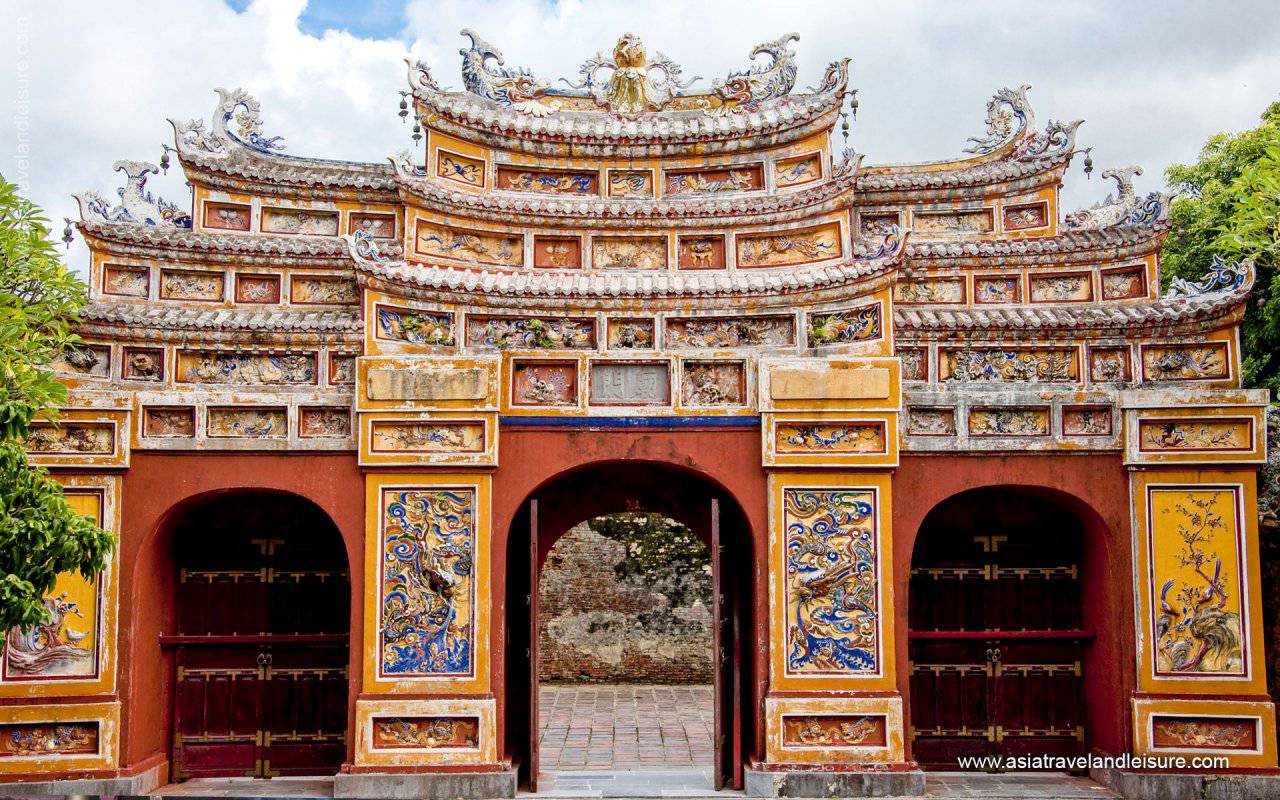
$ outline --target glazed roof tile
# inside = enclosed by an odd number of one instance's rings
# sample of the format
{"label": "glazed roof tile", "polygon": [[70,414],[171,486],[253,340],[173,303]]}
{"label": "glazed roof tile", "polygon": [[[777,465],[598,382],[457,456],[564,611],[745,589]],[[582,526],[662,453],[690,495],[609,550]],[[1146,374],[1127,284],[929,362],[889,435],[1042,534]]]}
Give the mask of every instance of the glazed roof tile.
{"label": "glazed roof tile", "polygon": [[284,308],[260,309],[204,308],[183,306],[163,307],[138,303],[99,301],[90,304],[80,313],[84,322],[110,323],[130,327],[182,331],[302,332],[311,333],[357,333],[362,330],[358,311],[338,310],[307,310]]}

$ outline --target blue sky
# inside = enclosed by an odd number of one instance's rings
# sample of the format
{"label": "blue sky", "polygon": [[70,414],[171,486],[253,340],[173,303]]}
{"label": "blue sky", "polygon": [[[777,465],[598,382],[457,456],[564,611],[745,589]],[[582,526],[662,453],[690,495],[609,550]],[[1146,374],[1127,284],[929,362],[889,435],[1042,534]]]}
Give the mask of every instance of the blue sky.
{"label": "blue sky", "polygon": [[[318,37],[330,30],[345,32],[357,37],[373,39],[398,38],[405,30],[405,3],[401,0],[362,0],[356,3],[349,0],[311,0],[299,18],[299,28],[303,33]],[[237,12],[244,12],[251,4],[250,0],[227,0],[227,4]]]}

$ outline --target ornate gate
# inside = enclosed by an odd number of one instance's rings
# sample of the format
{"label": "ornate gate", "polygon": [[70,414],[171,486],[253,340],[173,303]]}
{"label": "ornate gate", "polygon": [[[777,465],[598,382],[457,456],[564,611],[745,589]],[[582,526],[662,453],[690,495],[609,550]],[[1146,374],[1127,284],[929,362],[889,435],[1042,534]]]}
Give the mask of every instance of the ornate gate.
{"label": "ornate gate", "polygon": [[256,507],[253,502],[234,501],[243,524],[219,526],[219,509],[201,517],[204,524],[180,532],[176,548],[178,564],[178,634],[164,639],[175,651],[173,767],[175,777],[307,775],[335,773],[346,754],[348,675],[349,575],[337,532],[329,541],[305,521],[319,511],[288,521],[288,506],[297,512],[298,500],[273,497],[271,509]]}
{"label": "ornate gate", "polygon": [[909,635],[912,742],[916,760],[926,767],[956,767],[955,758],[964,756],[1073,755],[1084,751],[1085,734],[1081,693],[1082,655],[1090,634],[1080,629],[1079,535],[1060,524],[1033,524],[1031,518],[1018,514],[1019,519],[972,528],[924,524],[911,570]]}

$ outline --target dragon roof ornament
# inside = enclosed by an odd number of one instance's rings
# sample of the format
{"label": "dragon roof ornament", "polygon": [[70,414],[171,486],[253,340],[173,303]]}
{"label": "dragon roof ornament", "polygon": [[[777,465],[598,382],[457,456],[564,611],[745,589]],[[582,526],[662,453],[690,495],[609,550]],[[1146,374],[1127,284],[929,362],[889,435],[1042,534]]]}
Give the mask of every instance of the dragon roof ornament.
{"label": "dragon roof ornament", "polygon": [[1102,177],[1115,180],[1118,192],[1089,208],[1079,210],[1066,215],[1063,227],[1068,230],[1096,230],[1125,224],[1138,225],[1151,225],[1168,219],[1173,193],[1152,192],[1140,199],[1133,188],[1133,178],[1142,174],[1142,169],[1136,165],[1124,168],[1108,169],[1102,173]]}
{"label": "dragon roof ornament", "polygon": [[758,110],[762,103],[789,94],[795,84],[798,70],[794,52],[789,48],[790,43],[799,40],[799,34],[791,32],[771,41],[755,45],[749,56],[753,60],[762,55],[771,56],[771,64],[730,73],[724,81],[713,81],[714,94],[721,99],[723,105],[719,108],[727,110]]}
{"label": "dragon roof ornament", "polygon": [[260,102],[241,87],[231,90],[220,88],[215,89],[219,99],[212,116],[212,124],[207,128],[203,119],[193,119],[183,123],[172,119],[168,119],[174,129],[176,144],[180,153],[195,152],[214,157],[225,157],[231,155],[227,145],[233,143],[265,155],[276,155],[285,148],[283,138],[279,136],[267,136],[263,131]]}
{"label": "dragon roof ornament", "polygon": [[113,170],[124,172],[126,176],[125,186],[116,189],[121,201],[113,207],[106,198],[95,192],[73,194],[78,203],[82,220],[92,222],[105,222],[183,228],[191,228],[192,222],[190,215],[176,204],[154,196],[146,189],[147,175],[159,173],[158,167],[150,162],[127,160],[118,160],[112,165]]}
{"label": "dragon roof ornament", "polygon": [[1036,128],[1036,118],[1028,97],[1030,85],[1024,84],[1015,89],[1006,87],[998,90],[987,103],[986,134],[980,137],[969,137],[970,146],[964,148],[963,152],[976,155],[988,155],[1018,141],[1010,155],[1017,160],[1034,161],[1069,154],[1074,151],[1076,132],[1083,120],[1068,122],[1050,121],[1043,132],[1025,135]]}
{"label": "dragon roof ornament", "polygon": [[1174,276],[1165,295],[1165,299],[1192,298],[1205,295],[1237,292],[1242,287],[1253,283],[1254,261],[1250,259],[1238,262],[1229,262],[1219,255],[1214,253],[1210,269],[1197,282]]}

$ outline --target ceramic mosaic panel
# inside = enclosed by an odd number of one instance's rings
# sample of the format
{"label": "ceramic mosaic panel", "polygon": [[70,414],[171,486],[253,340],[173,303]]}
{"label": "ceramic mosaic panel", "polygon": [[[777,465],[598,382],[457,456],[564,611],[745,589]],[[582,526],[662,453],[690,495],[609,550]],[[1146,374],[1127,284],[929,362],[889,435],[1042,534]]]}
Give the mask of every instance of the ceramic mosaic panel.
{"label": "ceramic mosaic panel", "polygon": [[154,381],[158,382],[164,380],[165,358],[165,351],[159,348],[125,347],[122,351],[122,359],[121,374],[125,380]]}
{"label": "ceramic mosaic panel", "polygon": [[436,152],[436,176],[452,182],[475,188],[483,187],[485,180],[485,161],[440,149]]}
{"label": "ceramic mosaic panel", "polygon": [[579,237],[565,236],[539,236],[534,238],[534,267],[549,269],[579,269],[582,265],[582,242]]}
{"label": "ceramic mosaic panel", "polygon": [[193,438],[195,434],[195,407],[148,407],[143,408],[143,436],[147,438]]}
{"label": "ceramic mosaic panel", "polygon": [[1147,296],[1146,275],[1145,267],[1139,266],[1131,268],[1105,271],[1101,274],[1102,296],[1103,300],[1118,300],[1142,298]]}
{"label": "ceramic mosaic panel", "polygon": [[395,239],[397,234],[397,222],[395,214],[363,213],[353,212],[349,215],[348,224],[348,233],[354,234],[360,231],[375,239]]}
{"label": "ceramic mosaic panel", "polygon": [[682,365],[681,388],[681,400],[683,405],[690,407],[707,407],[742,406],[746,404],[746,377],[744,364],[737,362],[686,362]]}
{"label": "ceramic mosaic panel", "polygon": [[1033,275],[1029,278],[1031,302],[1084,302],[1092,299],[1091,276],[1087,272],[1067,275]]}
{"label": "ceramic mosaic panel", "polygon": [[573,406],[577,404],[578,386],[578,365],[576,361],[557,362],[515,362],[512,367],[512,404],[517,405],[548,406]]}
{"label": "ceramic mosaic panel", "polygon": [[963,277],[909,280],[901,280],[894,285],[894,296],[897,301],[903,303],[963,303],[965,296],[965,282]]}
{"label": "ceramic mosaic panel", "polygon": [[376,338],[413,344],[447,346],[456,344],[453,315],[445,312],[432,312],[391,307],[379,304],[375,306],[376,326]]}
{"label": "ceramic mosaic panel", "polygon": [[764,187],[763,171],[760,164],[747,164],[721,168],[667,171],[664,175],[664,195],[669,196],[697,196],[758,190]]}
{"label": "ceramic mosaic panel", "polygon": [[518,267],[523,266],[523,237],[506,234],[461,230],[422,221],[416,227],[415,252],[425,256],[473,262],[497,266]]}
{"label": "ceramic mosaic panel", "polygon": [[912,216],[912,233],[925,236],[936,235],[975,234],[989,233],[993,231],[993,217],[990,209],[976,209],[974,210],[931,212],[915,212]]}
{"label": "ceramic mosaic panel", "polygon": [[1147,486],[1149,589],[1152,599],[1150,630],[1154,632],[1154,674],[1164,677],[1242,676],[1246,674],[1248,637],[1241,610],[1246,607],[1243,577],[1242,532],[1239,510],[1239,487],[1197,486]]}
{"label": "ceramic mosaic panel", "polygon": [[1089,356],[1090,362],[1090,379],[1095,382],[1124,382],[1130,379],[1129,354],[1128,348],[1096,348],[1090,350]]}
{"label": "ceramic mosaic panel", "polygon": [[609,197],[630,198],[652,198],[654,194],[653,172],[649,170],[608,170],[608,193]]}
{"label": "ceramic mosaic panel", "polygon": [[942,349],[938,355],[942,381],[993,382],[1075,382],[1079,376],[1075,349],[1008,349],[992,348],[988,349]]}
{"label": "ceramic mosaic panel", "polygon": [[31,455],[109,455],[115,453],[115,426],[109,423],[72,422],[63,421],[57,426],[39,422],[32,424],[25,439],[25,448]]}
{"label": "ceramic mosaic panel", "polygon": [[1003,209],[1003,223],[1005,231],[1017,231],[1045,227],[1048,223],[1048,211],[1046,203],[1033,203],[1008,206]]}
{"label": "ceramic mosaic panel", "polygon": [[256,408],[229,406],[227,407],[209,407],[207,414],[207,435],[212,438],[285,439],[288,435],[288,418],[287,409],[282,407]]}
{"label": "ceramic mosaic panel", "polygon": [[1253,421],[1249,418],[1225,418],[1144,418],[1139,421],[1139,451],[1146,452],[1239,452],[1251,451],[1254,446]]}
{"label": "ceramic mosaic panel", "polygon": [[[28,630],[12,629],[6,634],[0,678],[4,682],[50,682],[98,678],[100,668],[103,615],[101,586],[99,581],[70,572],[57,575],[51,592],[42,597],[48,620]],[[64,495],[73,513],[90,518],[99,525],[104,525],[104,497],[101,491],[80,491],[66,488]],[[4,739],[11,737],[12,733],[0,733],[0,754],[3,754]],[[14,740],[8,744],[19,744]]]}
{"label": "ceramic mosaic panel", "polygon": [[315,211],[311,210],[264,208],[262,212],[261,230],[266,233],[273,233],[303,235],[336,236],[339,232],[339,215],[337,211]]}
{"label": "ceramic mosaic panel", "polygon": [[216,302],[223,300],[225,275],[220,272],[188,271],[184,270],[160,270],[160,299]]}
{"label": "ceramic mosaic panel", "polygon": [[371,424],[371,451],[377,453],[476,453],[484,451],[485,439],[484,423],[477,421],[453,421],[423,422],[374,420]]}
{"label": "ceramic mosaic panel", "polygon": [[903,381],[923,381],[928,379],[928,369],[927,350],[920,348],[902,348],[894,350],[901,363],[901,375]]}
{"label": "ceramic mosaic panel", "polygon": [[787,676],[831,676],[876,674],[880,671],[878,530],[875,492],[863,489],[817,489],[787,488],[783,490],[782,547],[786,576],[782,601],[786,616],[785,667]]}
{"label": "ceramic mosaic panel", "polygon": [[143,266],[109,265],[104,266],[103,279],[103,292],[108,295],[138,298],[147,298],[149,293],[149,269]]}
{"label": "ceramic mosaic panel", "polygon": [[909,407],[908,412],[908,433],[912,435],[925,436],[950,436],[956,434],[956,427],[955,410],[950,408]]}
{"label": "ceramic mosaic panel", "polygon": [[206,203],[204,209],[204,228],[237,231],[249,231],[251,222],[251,208],[247,205],[223,203]]}
{"label": "ceramic mosaic panel", "polygon": [[653,349],[655,345],[655,324],[653,319],[610,319],[607,323],[607,345],[609,349],[623,349],[640,350]]}
{"label": "ceramic mosaic panel", "polygon": [[372,748],[386,750],[409,749],[462,749],[479,747],[480,721],[478,717],[434,717],[377,717],[373,718]]}
{"label": "ceramic mosaic panel", "polygon": [[879,421],[851,422],[800,421],[796,422],[778,422],[775,433],[775,451],[781,454],[810,453],[850,454],[877,454],[887,452],[885,424]]}
{"label": "ceramic mosaic panel", "polygon": [[787,346],[795,344],[795,319],[790,316],[758,316],[746,317],[668,318],[665,322],[664,340],[667,346],[677,348],[708,349],[765,346]]}
{"label": "ceramic mosaic panel", "polygon": [[476,554],[476,491],[471,488],[396,489],[383,487],[381,494],[378,649],[380,676],[395,678],[436,677],[470,677],[474,672],[474,631],[476,604],[474,573]]}
{"label": "ceramic mosaic panel", "polygon": [[13,758],[47,758],[53,756],[84,755],[96,755],[99,751],[99,724],[95,722],[30,723],[0,724],[0,759]]}
{"label": "ceramic mosaic panel", "polygon": [[1186,749],[1254,751],[1258,749],[1258,718],[1245,718],[1153,715],[1151,721],[1151,745],[1157,749]]}
{"label": "ceramic mosaic panel", "polygon": [[737,265],[745,268],[783,266],[815,262],[843,256],[839,225],[835,222],[819,226],[760,234],[745,234],[737,237]]}
{"label": "ceramic mosaic panel", "polygon": [[328,357],[329,385],[349,385],[354,384],[356,376],[356,355],[350,355],[330,353]]}
{"label": "ceramic mosaic panel", "polygon": [[1046,407],[1032,407],[1028,408],[974,408],[970,410],[968,422],[970,436],[1048,436],[1050,432],[1050,410]]}
{"label": "ceramic mosaic panel", "polygon": [[597,363],[590,364],[590,403],[594,405],[667,405],[670,401],[670,380],[668,366],[664,363]]}
{"label": "ceramic mosaic panel", "polygon": [[594,268],[608,270],[661,270],[667,268],[667,238],[663,237],[595,237],[592,241],[592,264]]}
{"label": "ceramic mosaic panel", "polygon": [[886,747],[888,741],[887,720],[884,715],[782,715],[782,745],[790,748]]}
{"label": "ceramic mosaic panel", "polygon": [[355,281],[345,278],[296,275],[291,276],[290,287],[291,303],[305,305],[344,305],[356,303],[360,298],[360,290]]}
{"label": "ceramic mosaic panel", "polygon": [[1223,379],[1229,377],[1229,363],[1227,345],[1222,342],[1210,342],[1196,345],[1143,345],[1141,351],[1141,359],[1144,380],[1169,381]]}
{"label": "ceramic mosaic panel", "polygon": [[777,187],[782,188],[803,185],[820,179],[822,175],[821,157],[819,153],[812,153],[801,156],[778,161],[775,165],[775,180]]}
{"label": "ceramic mosaic panel", "polygon": [[223,385],[313,385],[317,383],[317,353],[252,353],[209,351],[180,351],[177,355],[177,380],[181,382]]}
{"label": "ceramic mosaic panel", "polygon": [[721,269],[726,267],[725,242],[724,236],[679,236],[677,246],[677,266],[681,269]]}
{"label": "ceramic mosaic panel", "polygon": [[348,407],[307,407],[299,407],[299,434],[300,438],[321,439],[346,439],[351,437],[351,413]]}
{"label": "ceramic mosaic panel", "polygon": [[1062,417],[1063,436],[1111,436],[1113,427],[1113,414],[1111,406],[1069,406],[1063,408]]}
{"label": "ceramic mosaic panel", "polygon": [[1020,280],[1019,276],[992,276],[988,277],[974,276],[974,298],[976,303],[993,304],[1003,304],[1018,303],[1021,299]]}
{"label": "ceramic mosaic panel", "polygon": [[881,317],[881,307],[878,303],[860,308],[806,315],[808,345],[812,347],[836,344],[846,344],[878,339],[882,336]]}
{"label": "ceramic mosaic panel", "polygon": [[52,362],[51,367],[57,373],[70,376],[90,378],[107,378],[110,374],[110,348],[103,345],[81,344],[66,349]]}
{"label": "ceramic mosaic panel", "polygon": [[276,304],[280,302],[281,296],[281,276],[275,275],[238,273],[235,279],[235,302],[240,303],[263,304]]}
{"label": "ceramic mosaic panel", "polygon": [[467,344],[474,347],[493,348],[501,350],[514,349],[594,349],[596,345],[594,321],[589,319],[492,317],[467,316]]}
{"label": "ceramic mosaic panel", "polygon": [[496,169],[495,187],[502,190],[522,192],[533,192],[553,194],[586,195],[599,195],[598,175],[595,171],[573,170],[557,170],[499,166]]}

